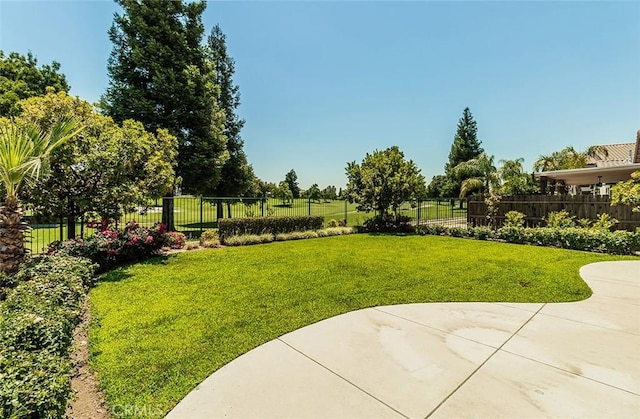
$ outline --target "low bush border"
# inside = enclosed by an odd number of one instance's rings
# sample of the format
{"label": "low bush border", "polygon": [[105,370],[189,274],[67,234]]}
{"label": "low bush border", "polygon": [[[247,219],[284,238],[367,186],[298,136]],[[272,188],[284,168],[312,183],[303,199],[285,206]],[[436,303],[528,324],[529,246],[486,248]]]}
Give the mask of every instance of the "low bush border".
{"label": "low bush border", "polygon": [[425,235],[439,235],[497,241],[509,243],[534,245],[621,255],[633,255],[640,251],[640,232],[616,231],[612,232],[604,228],[584,228],[570,227],[566,228],[552,227],[538,227],[528,228],[507,226],[496,230],[484,226],[472,227],[449,227],[441,225],[417,226],[416,234]]}
{"label": "low bush border", "polygon": [[324,224],[324,218],[320,216],[297,216],[293,217],[268,217],[236,218],[220,219],[218,222],[218,234],[221,241],[225,242],[227,238],[234,236],[255,235],[289,233],[300,231],[317,230],[322,228]]}
{"label": "low bush border", "polygon": [[16,275],[19,284],[8,292],[6,300],[0,306],[0,417],[55,418],[64,416],[71,393],[71,374],[73,367],[70,357],[73,330],[80,321],[88,287],[92,282],[96,266],[88,259],[65,256],[49,256],[44,255],[35,258],[24,264]]}
{"label": "low bush border", "polygon": [[355,229],[351,227],[332,227],[324,229],[318,230],[297,231],[286,233],[281,233],[273,235],[268,233],[259,235],[252,234],[238,235],[228,237],[224,239],[224,244],[228,246],[236,246],[256,244],[267,243],[275,241],[282,241],[306,239],[325,237],[340,235],[351,234],[357,233]]}

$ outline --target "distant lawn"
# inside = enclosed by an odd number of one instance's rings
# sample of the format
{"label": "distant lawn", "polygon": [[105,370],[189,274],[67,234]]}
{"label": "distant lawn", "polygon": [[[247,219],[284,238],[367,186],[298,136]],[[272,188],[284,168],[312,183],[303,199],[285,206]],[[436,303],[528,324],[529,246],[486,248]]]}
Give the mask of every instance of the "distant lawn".
{"label": "distant lawn", "polygon": [[548,302],[574,301],[590,297],[591,291],[579,277],[578,269],[585,264],[622,258],[574,251],[442,237],[353,235],[237,248],[216,249],[179,254],[124,268],[106,274],[90,294],[94,322],[90,331],[90,345],[92,362],[111,405],[158,406],[166,412],[208,375],[240,355],[287,332],[335,315],[366,307],[402,303],[463,301]]}

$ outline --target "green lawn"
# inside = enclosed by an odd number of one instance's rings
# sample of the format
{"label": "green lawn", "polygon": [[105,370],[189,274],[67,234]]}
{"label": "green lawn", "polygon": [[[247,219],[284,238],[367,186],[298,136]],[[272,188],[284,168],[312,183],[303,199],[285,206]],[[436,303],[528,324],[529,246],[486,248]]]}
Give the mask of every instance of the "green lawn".
{"label": "green lawn", "polygon": [[91,362],[111,405],[158,406],[167,412],[196,385],[214,371],[244,353],[287,332],[335,315],[370,306],[418,302],[465,301],[554,302],[580,300],[590,296],[591,291],[578,275],[579,267],[592,262],[621,259],[592,253],[433,236],[352,235],[300,241],[182,253],[119,269],[104,275],[90,294],[93,322],[90,331]]}

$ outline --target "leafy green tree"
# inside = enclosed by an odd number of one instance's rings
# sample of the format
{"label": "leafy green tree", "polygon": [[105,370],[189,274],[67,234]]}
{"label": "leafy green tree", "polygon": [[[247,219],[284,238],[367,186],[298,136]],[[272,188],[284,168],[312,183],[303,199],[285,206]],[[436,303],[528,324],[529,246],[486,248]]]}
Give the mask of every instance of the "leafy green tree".
{"label": "leafy green tree", "polygon": [[520,158],[512,160],[501,160],[500,162],[502,165],[498,171],[500,177],[501,183],[499,194],[504,196],[525,195],[533,193],[538,191],[538,184],[536,183],[531,175],[524,172],[523,165],[524,159]]}
{"label": "leafy green tree", "polygon": [[230,157],[221,168],[221,178],[215,190],[216,196],[225,197],[243,196],[249,190],[255,176],[252,168],[247,162],[246,154],[243,150],[243,141],[240,134],[245,121],[237,116],[237,109],[240,104],[240,96],[239,87],[233,83],[233,77],[235,70],[235,62],[228,54],[226,44],[226,37],[218,25],[216,25],[208,38],[207,52],[209,61],[214,71],[214,82],[220,90],[217,100],[218,107],[225,112],[224,134],[227,140],[226,147]]}
{"label": "leafy green tree", "polygon": [[498,172],[494,165],[494,156],[490,156],[483,152],[477,157],[461,163],[452,169],[451,172],[457,179],[462,179],[459,198],[463,198],[474,191],[479,191],[489,195],[500,187],[500,180]]}
{"label": "leafy green tree", "polygon": [[318,184],[313,184],[306,192],[306,197],[311,200],[314,201],[319,201],[321,196],[321,191],[319,188]]}
{"label": "leafy green tree", "polygon": [[612,199],[611,201],[612,205],[627,205],[632,207],[632,211],[636,212],[640,212],[640,171],[637,171],[631,174],[631,179],[627,181],[621,182],[611,188],[612,195]]}
{"label": "leafy green tree", "polygon": [[159,129],[155,135],[146,131],[141,123],[133,120],[125,120],[121,126],[117,124],[109,117],[97,113],[90,104],[77,97],[73,98],[62,92],[56,93],[51,92],[45,96],[30,98],[21,102],[23,112],[19,120],[25,123],[34,124],[44,131],[49,130],[53,122],[61,118],[75,118],[83,124],[84,130],[56,149],[50,156],[50,176],[36,184],[29,195],[24,197],[39,216],[60,218],[66,216],[69,224],[68,232],[70,239],[75,235],[75,217],[86,214],[104,219],[117,218],[123,213],[132,211],[137,207],[147,208],[149,199],[159,198],[173,188],[175,174],[174,167],[177,150],[177,140],[164,129]]}
{"label": "leafy green tree", "polygon": [[50,130],[44,131],[33,125],[27,125],[5,120],[0,122],[0,178],[5,194],[4,204],[0,209],[0,271],[8,273],[16,272],[26,255],[24,230],[27,228],[18,195],[24,185],[28,185],[30,189],[33,184],[48,174],[50,166],[48,160],[53,151],[79,132],[77,122],[72,119],[55,121],[52,125]]}
{"label": "leafy green tree", "polygon": [[447,177],[444,175],[435,175],[432,179],[426,189],[426,196],[430,198],[438,198],[449,197],[449,195],[446,195],[446,191],[445,189],[447,181]]}
{"label": "leafy green tree", "polygon": [[288,185],[289,189],[291,192],[294,199],[296,199],[300,197],[300,189],[298,185],[296,172],[292,169],[285,176],[285,180],[284,180]]}
{"label": "leafy green tree", "polygon": [[277,188],[274,191],[274,196],[282,200],[283,205],[291,203],[293,199],[293,194],[289,187],[289,184],[285,181],[281,181]]}
{"label": "leafy green tree", "polygon": [[425,193],[425,181],[418,168],[412,160],[405,160],[404,155],[396,145],[383,151],[376,150],[371,154],[367,153],[361,164],[351,162],[347,164],[346,171],[348,182],[346,191],[349,201],[357,203],[359,211],[373,211],[382,216],[388,214],[389,210],[397,217],[399,208],[402,203],[423,197]]}
{"label": "leafy green tree", "polygon": [[12,51],[7,57],[0,49],[0,116],[16,116],[21,112],[19,101],[30,97],[44,95],[47,87],[53,87],[56,91],[69,92],[69,87],[65,75],[60,73],[60,64],[55,61],[51,64],[38,67],[37,60],[30,52],[25,56]]}
{"label": "leafy green tree", "polygon": [[[109,86],[102,100],[102,105],[108,114],[118,123],[131,119],[140,121],[148,132],[155,132],[162,127],[178,138],[178,156],[177,173],[182,180],[182,190],[189,193],[210,195],[215,192],[221,177],[223,166],[229,158],[224,132],[225,114],[218,104],[220,89],[215,83],[215,76],[201,43],[204,32],[201,16],[207,4],[201,1],[194,2],[155,0],[115,0],[123,9],[122,14],[116,14],[108,35],[114,46],[108,62]],[[171,208],[164,208],[166,212],[172,214]]]}
{"label": "leafy green tree", "polygon": [[338,194],[335,186],[331,185],[330,185],[321,191],[320,197],[328,201],[329,200],[334,200],[338,199]]}

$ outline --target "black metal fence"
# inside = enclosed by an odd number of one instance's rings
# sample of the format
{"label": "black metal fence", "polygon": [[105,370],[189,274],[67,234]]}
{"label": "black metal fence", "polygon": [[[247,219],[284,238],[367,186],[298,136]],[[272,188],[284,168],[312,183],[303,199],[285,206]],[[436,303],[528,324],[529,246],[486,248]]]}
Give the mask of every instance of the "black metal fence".
{"label": "black metal fence", "polygon": [[[221,218],[263,217],[270,216],[275,217],[313,215],[322,216],[326,222],[333,220],[341,221],[352,226],[361,225],[375,214],[357,211],[356,205],[343,200],[324,200],[296,199],[284,202],[274,198],[216,198],[185,196],[177,196],[173,198],[173,228],[192,238],[197,237],[206,229],[217,228],[217,220]],[[467,215],[466,202],[455,199],[438,199],[403,204],[400,209],[400,214],[410,217],[413,224],[442,224],[451,226],[466,225]],[[52,241],[63,240],[74,235],[69,233],[67,219],[63,218],[56,223],[42,224],[30,223],[31,229],[28,234],[27,248],[34,254],[41,253]],[[135,220],[138,224],[149,227],[163,220],[162,213],[163,203],[161,199],[149,203],[148,207],[138,208],[133,212],[125,214],[115,223],[119,228],[129,221]],[[84,216],[75,220],[75,237],[88,237],[96,231],[90,227],[95,221]]]}

